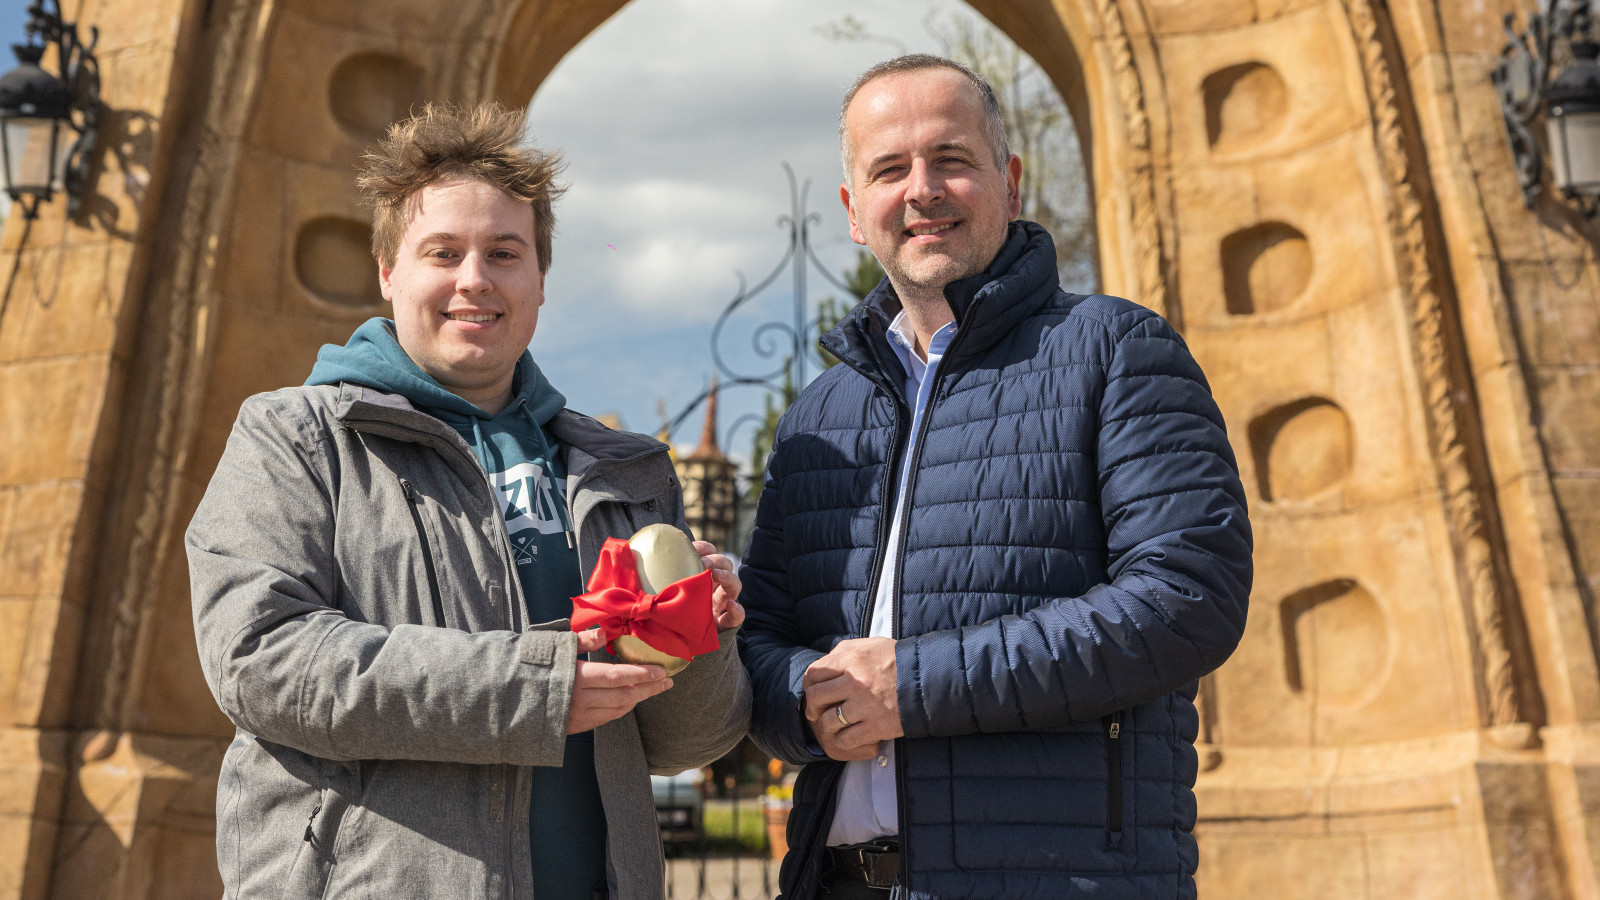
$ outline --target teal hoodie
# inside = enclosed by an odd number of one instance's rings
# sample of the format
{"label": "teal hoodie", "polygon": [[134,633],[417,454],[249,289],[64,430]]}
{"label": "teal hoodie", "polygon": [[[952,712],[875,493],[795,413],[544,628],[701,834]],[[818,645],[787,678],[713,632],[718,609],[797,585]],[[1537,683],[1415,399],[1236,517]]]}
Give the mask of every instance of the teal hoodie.
{"label": "teal hoodie", "polygon": [[[566,505],[566,471],[557,449],[542,428],[565,404],[565,397],[550,385],[527,351],[517,361],[511,403],[494,416],[445,389],[413,362],[398,343],[391,320],[374,317],[359,327],[344,346],[323,345],[306,384],[313,385],[348,382],[399,395],[456,430],[477,456],[500,504],[516,562],[530,622],[541,623],[571,616],[571,598],[584,590]],[[605,823],[593,765],[592,732],[570,737],[562,768],[535,768],[531,816],[535,893],[539,898],[591,898],[595,887],[604,888]]]}

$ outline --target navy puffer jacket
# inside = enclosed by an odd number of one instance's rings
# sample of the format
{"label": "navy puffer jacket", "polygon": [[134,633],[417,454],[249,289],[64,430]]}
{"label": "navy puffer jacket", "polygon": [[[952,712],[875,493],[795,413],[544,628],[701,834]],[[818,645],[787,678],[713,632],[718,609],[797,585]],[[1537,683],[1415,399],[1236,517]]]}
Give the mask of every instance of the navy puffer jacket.
{"label": "navy puffer jacket", "polygon": [[1053,242],[1039,226],[1017,221],[989,271],[946,287],[959,327],[938,369],[918,445],[906,447],[910,414],[885,328],[899,306],[886,280],[822,341],[842,362],[807,387],[780,424],[742,577],[748,614],[741,649],[755,688],[754,738],[768,753],[802,765],[781,879],[787,898],[815,896],[842,764],[816,757],[799,712],[804,669],[842,640],[864,635],[893,507],[896,463],[908,452],[914,465],[899,566],[898,699],[905,737],[897,742],[903,886],[913,898],[1193,898],[1197,680],[1224,662],[1242,635],[1251,580],[1251,535],[1234,457],[1204,377],[1181,340],[1160,317],[1124,299],[1066,294],[1057,287]]}

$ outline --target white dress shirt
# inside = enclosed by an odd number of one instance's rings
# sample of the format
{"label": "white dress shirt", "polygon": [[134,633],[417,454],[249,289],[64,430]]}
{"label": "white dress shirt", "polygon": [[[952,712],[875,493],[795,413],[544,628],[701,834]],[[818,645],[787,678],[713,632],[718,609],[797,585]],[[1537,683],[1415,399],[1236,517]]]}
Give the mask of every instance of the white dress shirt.
{"label": "white dress shirt", "polygon": [[[915,351],[915,337],[903,309],[889,325],[890,344],[905,370],[904,395],[913,402],[910,435],[899,466],[897,498],[873,602],[873,611],[868,633],[870,637],[893,637],[897,600],[895,590],[902,522],[906,506],[909,463],[918,438],[924,410],[939,362],[956,330],[956,322],[947,323],[931,337],[925,362]],[[832,847],[864,842],[899,834],[894,741],[883,741],[874,760],[848,762],[839,788],[836,811],[826,843]]]}

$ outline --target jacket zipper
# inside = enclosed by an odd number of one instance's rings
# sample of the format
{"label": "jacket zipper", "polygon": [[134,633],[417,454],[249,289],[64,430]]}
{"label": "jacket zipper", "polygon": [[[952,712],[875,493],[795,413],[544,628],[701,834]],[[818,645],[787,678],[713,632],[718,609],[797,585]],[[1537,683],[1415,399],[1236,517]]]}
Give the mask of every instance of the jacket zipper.
{"label": "jacket zipper", "polygon": [[[934,372],[919,428],[910,437],[909,451],[911,456],[907,463],[904,494],[907,499],[913,494],[921,455],[925,442],[927,418],[939,399],[939,389],[948,371],[943,365],[943,359],[951,354],[965,334],[958,329],[941,356],[940,366]],[[897,554],[903,559],[906,536],[909,531],[910,516],[902,517],[897,544]],[[892,596],[899,597],[903,580],[903,568],[897,564]],[[897,641],[900,637],[900,610],[897,605],[892,618],[893,625],[892,634]],[[893,499],[897,507],[901,498],[897,496]],[[876,576],[874,582],[874,600],[876,596]]]}
{"label": "jacket zipper", "polygon": [[[465,460],[466,470],[480,475],[479,482],[488,495],[488,506],[497,522],[500,536],[501,559],[509,576],[506,629],[519,632],[526,624],[519,613],[521,589],[499,501],[493,494],[493,488],[481,463],[457,436],[455,443],[419,428],[402,423],[372,423],[429,439],[414,442],[434,449],[443,456],[447,455],[445,448]],[[405,480],[401,479],[408,500],[417,503]],[[351,425],[358,431],[367,430],[360,427],[368,419]],[[418,529],[427,548],[426,534],[422,529],[419,521]],[[436,579],[433,572],[430,553],[426,558],[430,561],[429,574]],[[438,595],[436,590],[436,609],[439,605]],[[414,520],[418,515],[413,508]],[[385,434],[382,429],[377,434]]]}
{"label": "jacket zipper", "polygon": [[[502,555],[509,576],[507,617],[510,630],[521,631],[521,604],[522,592],[519,575],[510,554],[510,541],[497,499],[480,462],[464,445],[459,446],[446,440],[445,444],[468,461],[471,469],[480,475],[480,482],[489,493],[489,506],[498,525]],[[432,559],[431,547],[417,507],[419,501],[410,482],[402,477],[401,485],[423,546],[425,569],[430,585],[435,614],[440,625],[444,624],[442,600]],[[513,862],[516,856],[509,845],[517,832],[508,815],[506,836],[508,843],[506,857],[507,883],[515,886],[517,872]],[[514,767],[506,766],[508,777],[505,789],[510,811],[515,809],[520,783]],[[571,498],[576,496],[582,482],[573,480],[568,487],[567,509],[571,540],[576,541],[578,520],[572,515]],[[427,432],[401,424],[394,426],[413,433],[431,437]],[[320,808],[312,813],[313,821]]]}
{"label": "jacket zipper", "polygon": [[1118,710],[1103,719],[1106,728],[1107,746],[1108,798],[1107,825],[1112,847],[1120,846],[1123,829],[1123,763],[1122,732],[1123,712]]}
{"label": "jacket zipper", "polygon": [[[876,348],[872,348],[880,373],[871,373],[840,357],[869,381],[881,387],[895,404],[895,422],[891,440],[892,449],[882,482],[884,515],[880,519],[876,537],[876,547],[887,549],[887,539],[899,501],[898,464],[906,449],[901,441],[909,442],[910,406],[885,376],[881,382],[874,374],[882,376],[883,362],[877,358]],[[864,637],[868,634],[887,552],[879,552],[875,560],[869,581],[870,594],[858,622],[857,634]],[[897,815],[901,823],[905,822],[904,783],[901,767],[896,766],[896,793]],[[901,841],[900,870],[895,887],[891,889],[891,897],[906,881],[906,855],[902,828]],[[895,638],[899,637],[899,621],[897,608],[892,630]],[[901,754],[902,739],[895,739],[897,760]],[[807,867],[803,863],[798,871],[805,872]]]}
{"label": "jacket zipper", "polygon": [[[904,441],[909,441],[909,424],[911,412],[909,403],[903,396],[903,385],[898,385],[884,374],[886,367],[870,340],[868,344],[880,372],[871,373],[852,365],[866,379],[883,389],[895,406],[895,421],[891,438],[891,451],[882,482],[882,489],[884,514],[880,519],[876,537],[876,547],[885,548],[899,498],[898,462],[905,451]],[[867,636],[887,553],[882,551],[876,555],[869,580],[870,593],[858,623],[857,634],[863,637]],[[874,378],[874,373],[883,379]]]}
{"label": "jacket zipper", "polygon": [[400,484],[408,503],[408,507],[422,546],[424,566],[429,587],[433,610],[438,627],[447,627],[439,584],[432,557],[431,545],[418,507],[420,502],[411,483],[402,477]]}
{"label": "jacket zipper", "polygon": [[[887,540],[899,499],[897,465],[891,464],[885,467],[882,491],[885,497],[884,512],[878,527],[877,546],[887,550]],[[857,634],[863,638],[868,635],[878,591],[878,583],[882,575],[888,552],[882,552],[877,555],[869,581],[870,593],[858,623]],[[895,449],[900,451],[902,438],[907,436],[903,433],[901,409],[897,405],[896,418],[892,442]],[[891,455],[891,461],[898,462],[899,452]]]}
{"label": "jacket zipper", "polygon": [[[919,425],[909,437],[909,449],[903,495],[895,498],[896,509],[903,498],[907,503],[914,492],[920,458],[925,442],[927,420],[939,397],[939,390],[947,370],[942,364],[964,334],[959,329],[941,356],[940,366],[935,370]],[[896,760],[896,798],[900,845],[899,868],[897,887],[902,890],[909,890],[910,878],[907,826],[905,771],[903,764],[905,738],[896,738],[895,742]],[[897,554],[903,560],[906,537],[909,531],[909,506],[901,520],[896,548]],[[902,637],[902,607],[896,602],[891,619],[891,637],[897,641]],[[903,567],[897,563],[892,598],[900,598],[903,582]],[[874,601],[877,593],[874,577]]]}
{"label": "jacket zipper", "polygon": [[[897,414],[893,445],[898,452],[890,454],[892,463],[897,463],[907,448],[911,454],[906,473],[904,492],[907,497],[912,493],[923,443],[921,431],[912,440],[910,435],[905,436],[910,447],[902,449],[901,418],[909,418],[912,411],[908,400],[902,398],[896,409]],[[895,890],[905,891],[909,883],[908,844],[905,826],[906,822],[904,766],[896,764],[896,793],[897,815],[900,826],[900,869]],[[888,532],[901,499],[897,465],[887,466],[884,491],[886,515],[880,522],[877,538],[879,547],[884,547]],[[887,553],[878,554],[869,583],[872,591],[858,624],[858,635],[867,636],[876,601],[878,587]],[[947,370],[942,365],[935,371],[928,402],[923,411],[924,420],[937,399],[939,387]],[[901,609],[896,605],[892,620],[892,637],[897,641],[901,636]],[[897,551],[903,558],[904,540],[909,528],[909,517],[902,517]],[[941,363],[956,347],[964,335],[959,329],[941,356]],[[898,597],[904,571],[896,565],[894,596]],[[904,738],[896,738],[895,745],[897,761],[903,757]],[[854,368],[870,381],[883,385],[869,373],[852,364]],[[886,369],[881,359],[877,359],[880,370]],[[876,348],[872,347],[874,358],[878,356]]]}

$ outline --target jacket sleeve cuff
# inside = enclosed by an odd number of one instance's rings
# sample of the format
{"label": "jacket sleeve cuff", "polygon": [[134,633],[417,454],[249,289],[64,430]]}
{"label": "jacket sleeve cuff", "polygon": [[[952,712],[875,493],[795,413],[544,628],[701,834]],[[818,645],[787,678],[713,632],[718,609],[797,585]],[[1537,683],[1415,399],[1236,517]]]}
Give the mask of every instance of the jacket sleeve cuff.
{"label": "jacket sleeve cuff", "polygon": [[915,638],[904,638],[896,641],[896,688],[898,708],[903,734],[908,738],[928,737],[930,730],[926,709],[922,705],[922,700],[919,645]]}
{"label": "jacket sleeve cuff", "polygon": [[519,669],[518,675],[524,694],[522,702],[544,711],[534,719],[539,724],[528,736],[526,764],[556,766],[563,764],[567,731],[576,679],[577,647],[576,635],[569,631],[533,630],[520,635],[518,651]]}
{"label": "jacket sleeve cuff", "polygon": [[797,648],[788,661],[788,683],[782,686],[770,685],[769,702],[756,704],[751,736],[764,751],[794,765],[801,765],[827,758],[807,725],[804,713],[805,694],[802,686],[804,674],[809,665],[825,654],[808,648]]}

